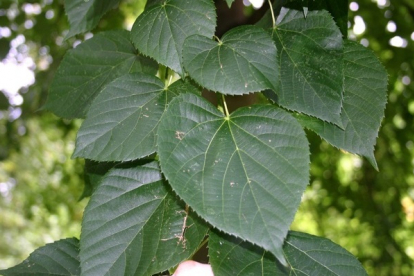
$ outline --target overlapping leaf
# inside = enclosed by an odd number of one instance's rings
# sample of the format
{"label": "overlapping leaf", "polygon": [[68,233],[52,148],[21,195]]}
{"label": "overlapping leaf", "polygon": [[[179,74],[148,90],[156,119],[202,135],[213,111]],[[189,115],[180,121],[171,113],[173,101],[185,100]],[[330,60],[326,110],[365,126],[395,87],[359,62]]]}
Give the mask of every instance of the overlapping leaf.
{"label": "overlapping leaf", "polygon": [[279,52],[280,72],[280,84],[277,95],[277,100],[279,104],[289,109],[301,112],[341,126],[340,111],[341,113],[343,84],[342,71],[342,55],[343,49],[342,36],[331,16],[327,11],[309,11],[306,18],[301,11],[282,8],[272,33],[275,42]]}
{"label": "overlapping leaf", "polygon": [[156,142],[156,132],[159,121],[169,101],[179,93],[195,90],[193,86],[180,80],[168,88],[155,76],[141,73],[133,73],[121,77],[106,86],[104,90],[99,94],[92,104],[86,118],[78,132],[74,157],[82,157],[100,161],[127,161],[144,157],[155,152]]}
{"label": "overlapping leaf", "polygon": [[192,36],[187,39],[184,44],[183,54],[184,66],[186,70],[193,79],[207,89],[214,91],[218,91],[224,94],[237,95],[260,91],[266,89],[276,89],[278,80],[277,52],[274,43],[268,33],[256,26],[241,26],[231,30],[223,36],[221,42],[216,42],[206,37],[197,35]]}
{"label": "overlapping leaf", "polygon": [[82,227],[80,260],[81,258],[82,275],[149,275],[169,269],[190,256],[198,247],[207,232],[207,227],[192,213],[187,214],[183,206],[178,199],[167,187],[155,162],[147,165],[113,169],[106,176],[93,195],[85,211]]}
{"label": "overlapping leaf", "polygon": [[144,12],[137,19],[132,29],[132,40],[137,49],[142,53],[151,57],[160,63],[167,66],[180,74],[183,74],[182,63],[182,46],[185,39],[189,36],[196,34],[209,37],[213,36],[216,24],[216,16],[214,4],[211,0],[200,0],[196,1],[190,0],[167,0],[165,1],[159,1],[153,5],[149,5]]}
{"label": "overlapping leaf", "polygon": [[84,176],[84,189],[82,194],[79,200],[91,196],[94,190],[95,190],[102,180],[105,174],[116,165],[118,164],[114,162],[97,162],[90,160],[86,159],[85,161]]}
{"label": "overlapping leaf", "polygon": [[119,30],[104,32],[99,34],[81,44],[74,49],[67,52],[56,74],[50,89],[47,101],[44,108],[50,110],[60,117],[69,118],[77,118],[85,116],[91,103],[104,86],[118,77],[131,72],[144,72],[152,74],[156,73],[158,67],[156,63],[147,58],[138,55],[129,39],[129,32]]}
{"label": "overlapping leaf", "polygon": [[63,239],[36,249],[28,258],[21,263],[15,266],[5,270],[0,270],[0,274],[4,276],[60,276],[73,276],[80,275],[80,264],[78,255],[79,253],[79,241],[73,237],[69,239]]}
{"label": "overlapping leaf", "polygon": [[365,156],[376,169],[377,166],[373,152],[381,121],[384,115],[384,110],[386,102],[387,80],[387,75],[386,71],[372,52],[356,42],[346,41],[344,52],[344,84],[345,90],[341,118],[344,129],[341,129],[334,125],[312,118],[305,116],[298,116],[299,120],[304,126],[314,131],[323,138],[333,145],[347,151]]}
{"label": "overlapping leaf", "polygon": [[351,254],[343,248],[327,239],[299,232],[290,231],[284,244],[283,248],[289,267],[282,267],[269,253],[260,248],[242,240],[215,231],[209,235],[209,251],[210,261],[215,275],[253,275],[257,276],[272,275],[301,275],[305,276],[309,275],[350,276],[363,276],[368,275],[358,260]]}
{"label": "overlapping leaf", "polygon": [[108,11],[118,5],[120,0],[108,0],[104,1],[98,0],[65,0],[65,10],[69,20],[70,26],[69,33],[65,36],[68,38],[80,33],[88,31],[92,29],[96,26],[103,15]]}
{"label": "overlapping leaf", "polygon": [[301,196],[308,182],[309,152],[307,141],[303,130],[297,121],[286,112],[272,105],[238,109],[229,118],[225,117],[213,106],[202,98],[191,94],[184,94],[173,99],[161,120],[158,132],[158,150],[162,171],[175,191],[200,215],[216,227],[224,231],[248,240],[272,252],[279,260],[283,261],[282,244],[300,201]]}

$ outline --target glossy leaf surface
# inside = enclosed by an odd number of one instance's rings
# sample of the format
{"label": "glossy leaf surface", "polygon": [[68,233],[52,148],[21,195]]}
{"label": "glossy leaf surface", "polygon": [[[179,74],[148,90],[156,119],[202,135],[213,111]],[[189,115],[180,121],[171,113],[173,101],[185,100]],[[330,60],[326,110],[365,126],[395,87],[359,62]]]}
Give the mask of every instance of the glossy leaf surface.
{"label": "glossy leaf surface", "polygon": [[99,34],[77,46],[75,49],[68,51],[62,61],[51,85],[47,101],[44,108],[49,110],[61,117],[66,118],[81,118],[85,116],[91,103],[97,95],[108,83],[121,76],[133,72],[143,72],[151,74],[155,74],[158,67],[154,62],[147,58],[138,55],[129,39],[129,32],[120,30],[104,32]]}
{"label": "glossy leaf surface", "polygon": [[78,255],[79,253],[79,241],[74,238],[70,238],[57,241],[46,245],[37,249],[25,260],[21,263],[15,266],[5,270],[0,270],[0,274],[4,276],[75,276],[80,275],[80,264]]}
{"label": "glossy leaf surface", "polygon": [[306,127],[314,131],[323,138],[333,145],[344,150],[361,155],[366,157],[373,166],[377,169],[374,153],[374,147],[381,122],[384,115],[384,110],[387,98],[386,96],[387,86],[387,73],[377,58],[372,52],[356,42],[346,41],[344,53],[344,70],[345,88],[343,106],[341,117],[344,129],[341,129],[336,126],[311,117],[303,116],[298,117],[301,123]]}
{"label": "glossy leaf surface", "polygon": [[190,256],[197,248],[207,232],[207,228],[194,214],[190,213],[187,218],[183,203],[170,191],[163,180],[156,162],[141,166],[130,166],[115,168],[109,172],[93,194],[85,212],[82,227],[80,256],[82,269],[82,275],[149,275],[169,269]]}
{"label": "glossy leaf surface", "polygon": [[260,91],[266,89],[276,89],[278,80],[277,52],[274,43],[268,33],[256,26],[243,26],[232,29],[222,37],[221,42],[217,42],[207,37],[196,35],[190,37],[185,41],[183,50],[184,66],[190,77],[207,89],[220,92],[224,94],[237,95]]}
{"label": "glossy leaf surface", "polygon": [[342,73],[342,55],[343,49],[342,36],[331,16],[327,11],[309,11],[306,18],[301,11],[282,8],[276,22],[276,26],[273,30],[272,34],[279,52],[280,72],[280,85],[277,91],[277,100],[279,104],[289,109],[304,113],[341,126],[340,111],[341,113],[343,84]]}
{"label": "glossy leaf surface", "polygon": [[171,103],[161,120],[158,132],[158,150],[162,171],[175,191],[202,217],[219,229],[255,243],[272,252],[279,260],[283,261],[282,244],[308,182],[309,158],[308,144],[303,130],[297,121],[286,112],[271,105],[237,109],[228,119],[212,105],[202,98],[191,94],[177,96]]}
{"label": "glossy leaf surface", "polygon": [[120,0],[108,0],[104,1],[98,0],[65,0],[65,10],[69,20],[70,26],[69,33],[65,36],[68,38],[80,33],[86,32],[95,28],[102,16],[108,11],[113,8],[117,6]]}
{"label": "glossy leaf surface", "polygon": [[172,69],[179,74],[183,74],[182,63],[182,48],[184,40],[189,36],[196,34],[208,37],[212,37],[214,33],[216,25],[216,16],[214,4],[211,0],[200,0],[196,1],[190,0],[167,0],[165,1],[158,1],[154,4],[148,5],[146,10],[137,19],[131,31],[132,35],[132,40],[137,49],[142,53],[153,58],[160,63]]}

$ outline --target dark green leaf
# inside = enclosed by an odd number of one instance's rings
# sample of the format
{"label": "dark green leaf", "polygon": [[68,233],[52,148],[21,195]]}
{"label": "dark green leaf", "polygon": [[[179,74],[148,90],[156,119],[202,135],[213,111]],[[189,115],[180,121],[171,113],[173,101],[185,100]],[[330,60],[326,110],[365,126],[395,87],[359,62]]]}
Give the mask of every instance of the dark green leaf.
{"label": "dark green leaf", "polygon": [[387,75],[386,71],[372,52],[356,42],[346,41],[344,52],[344,84],[345,88],[342,112],[341,117],[344,129],[341,129],[336,126],[311,117],[303,116],[298,116],[302,125],[314,131],[323,138],[333,145],[347,151],[365,156],[376,169],[377,166],[373,152],[381,121],[384,115],[384,110],[386,102],[387,80]]}
{"label": "dark green leaf", "polygon": [[79,200],[80,200],[86,197],[90,197],[101,181],[106,173],[118,163],[112,162],[97,162],[90,160],[85,160],[85,172],[84,170],[85,177],[84,175],[85,183],[84,190]]}
{"label": "dark green leaf", "polygon": [[348,27],[348,0],[320,0],[318,1],[309,1],[309,9],[312,10],[321,9],[325,9],[329,11],[332,15],[337,24],[338,25],[341,32],[344,37],[347,37]]}
{"label": "dark green leaf", "polygon": [[188,216],[183,205],[171,191],[163,180],[157,164],[153,162],[145,165],[114,169],[109,172],[93,194],[85,211],[82,227],[80,259],[81,259],[82,275],[149,275],[169,269],[193,254],[206,234],[207,228],[191,211]]}
{"label": "dark green leaf", "polygon": [[209,234],[209,251],[210,261],[215,275],[253,275],[257,276],[272,275],[289,275],[308,276],[312,275],[341,276],[363,276],[367,275],[363,267],[355,257],[343,248],[327,239],[299,232],[289,231],[289,233],[283,247],[284,254],[288,263],[288,267],[284,267],[275,260],[272,255],[260,248],[249,243],[222,233],[216,231]]}
{"label": "dark green leaf", "polygon": [[254,26],[242,26],[233,29],[226,33],[222,38],[221,42],[216,42],[206,37],[197,35],[192,36],[187,39],[184,44],[183,55],[184,66],[186,70],[193,79],[207,89],[231,95],[239,95],[259,91],[266,89],[276,89],[278,80],[277,53],[275,45],[268,33],[261,28]]}
{"label": "dark green leaf", "polygon": [[101,161],[127,161],[145,157],[155,152],[156,144],[156,130],[161,117],[168,103],[179,93],[195,88],[189,84],[182,81],[175,82],[171,87],[166,89],[164,84],[157,77],[141,73],[133,73],[121,77],[106,86],[104,90],[96,97],[90,108],[86,119],[83,123],[78,133],[74,157],[81,157]]}
{"label": "dark green leaf", "polygon": [[210,231],[208,244],[209,250],[209,260],[215,275],[218,276],[222,275],[229,276],[233,275],[270,276],[278,276],[287,275],[288,268],[283,266],[277,261],[273,255],[259,247],[235,237],[216,231]]}
{"label": "dark green leaf", "polygon": [[0,38],[0,61],[1,61],[6,57],[9,52],[10,48],[10,41],[8,39],[4,38]]}
{"label": "dark green leaf", "polygon": [[171,68],[179,74],[183,74],[182,63],[182,46],[185,39],[191,35],[197,34],[209,37],[213,36],[216,24],[216,16],[214,4],[211,0],[166,0],[153,5],[149,5],[144,12],[137,19],[131,31],[133,43],[140,52],[153,58],[160,63]]}
{"label": "dark green leaf", "polygon": [[117,6],[120,0],[107,0],[103,1],[99,0],[65,0],[65,10],[69,20],[70,25],[70,29],[66,37],[67,38],[71,37],[77,34],[85,32],[91,30],[95,28],[102,16],[108,11],[113,8]]}
{"label": "dark green leaf", "polygon": [[347,276],[363,276],[368,275],[358,260],[351,254],[343,248],[327,239],[299,232],[290,231],[287,240],[285,241],[284,250],[286,258],[291,268],[291,271],[289,275],[302,275]]}
{"label": "dark green leaf", "polygon": [[330,15],[327,11],[310,11],[305,19],[302,11],[290,10],[283,8],[277,19],[277,25],[273,32],[273,37],[279,50],[280,70],[280,86],[278,92],[278,103],[286,108],[304,113],[341,126],[340,118],[343,84],[342,73],[342,58],[343,46],[341,33]]}
{"label": "dark green leaf", "polygon": [[274,106],[269,105],[238,109],[229,117],[225,117],[212,105],[204,99],[191,94],[184,94],[173,99],[163,116],[158,131],[158,151],[162,170],[174,190],[201,216],[217,228],[250,241],[272,252],[279,260],[283,261],[282,244],[295,213],[299,205],[301,196],[308,184],[309,154],[308,144],[303,130],[297,121],[286,112]]}
{"label": "dark green leaf", "polygon": [[103,32],[97,35],[81,44],[74,49],[67,52],[56,74],[50,89],[47,102],[44,108],[50,110],[60,117],[69,118],[77,118],[85,116],[91,103],[104,86],[115,79],[130,72],[145,72],[151,74],[155,74],[158,67],[156,63],[144,57],[137,55],[136,51],[131,43],[129,39],[129,32],[120,30],[116,31]]}
{"label": "dark green leaf", "polygon": [[21,263],[11,268],[4,270],[0,270],[0,274],[6,276],[31,276],[29,275],[38,276],[73,276],[80,275],[80,265],[78,256],[79,252],[79,241],[73,238],[61,240],[48,244],[35,250],[28,258]]}
{"label": "dark green leaf", "polygon": [[2,91],[0,89],[0,110],[7,110],[9,106],[9,101],[8,99]]}

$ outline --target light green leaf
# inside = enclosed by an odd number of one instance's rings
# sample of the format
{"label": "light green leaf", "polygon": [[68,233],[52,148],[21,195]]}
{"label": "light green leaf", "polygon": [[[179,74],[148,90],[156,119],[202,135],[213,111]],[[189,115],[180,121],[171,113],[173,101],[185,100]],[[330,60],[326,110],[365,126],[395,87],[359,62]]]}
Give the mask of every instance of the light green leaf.
{"label": "light green leaf", "polygon": [[231,6],[234,1],[235,0],[226,0],[226,4],[227,3],[230,8]]}
{"label": "light green leaf", "polygon": [[287,275],[308,276],[312,275],[341,276],[363,276],[368,275],[358,260],[351,254],[343,248],[327,239],[299,232],[289,231],[289,233],[283,247],[284,254],[288,263],[288,267],[284,267],[275,260],[272,255],[260,248],[249,243],[214,230],[209,236],[209,251],[210,261],[215,275],[252,275],[259,276]]}
{"label": "light green leaf", "polygon": [[69,38],[77,34],[85,32],[91,30],[95,28],[101,18],[105,13],[111,9],[116,7],[120,0],[107,0],[103,1],[99,0],[65,0],[65,10],[69,20],[70,28],[66,38]]}
{"label": "light green leaf", "polygon": [[228,118],[223,116],[216,108],[204,99],[191,94],[184,94],[173,99],[161,120],[158,132],[158,152],[162,170],[171,185],[181,198],[202,217],[219,229],[252,242],[272,252],[279,260],[283,261],[282,246],[283,242],[300,202],[301,196],[308,183],[309,157],[308,143],[303,130],[297,121],[286,112],[274,106],[255,106],[238,109]]}
{"label": "light green leaf", "polygon": [[57,241],[46,245],[37,249],[25,260],[21,263],[11,268],[4,270],[0,270],[0,274],[4,276],[31,276],[29,275],[38,276],[73,276],[80,275],[80,264],[78,256],[79,252],[79,241],[74,238],[70,238]]}
{"label": "light green leaf", "polygon": [[184,206],[172,192],[163,180],[157,164],[153,162],[143,166],[130,166],[115,168],[109,172],[93,194],[88,205],[85,210],[82,226],[80,260],[81,258],[82,275],[150,275],[170,268],[192,255],[199,245],[207,232],[207,227],[191,212],[187,215]]}
{"label": "light green leaf", "polygon": [[216,16],[214,3],[210,0],[168,0],[164,1],[159,1],[153,5],[149,5],[146,9],[137,19],[131,31],[132,39],[133,43],[140,52],[153,58],[160,63],[172,69],[181,75],[183,74],[182,63],[182,46],[185,39],[189,36],[196,34],[209,37],[213,36],[216,24]]}
{"label": "light green leaf", "polygon": [[341,129],[334,125],[324,122],[320,120],[302,115],[297,117],[302,125],[314,131],[323,138],[333,145],[337,147],[353,153],[365,156],[374,167],[378,169],[373,152],[382,118],[383,118],[387,95],[387,73],[374,54],[369,50],[356,42],[346,41],[344,52],[344,84],[345,90],[341,118],[344,129]]}
{"label": "light green leaf", "polygon": [[254,26],[240,26],[229,31],[222,38],[221,42],[216,42],[206,37],[195,35],[188,38],[184,44],[183,54],[184,66],[190,77],[207,89],[220,92],[224,94],[237,95],[260,91],[266,89],[276,89],[278,81],[277,52],[274,43],[268,33],[261,28]]}
{"label": "light green leaf", "polygon": [[51,85],[47,101],[44,108],[49,110],[61,117],[68,118],[77,118],[85,116],[91,103],[104,86],[115,79],[130,72],[143,72],[151,74],[155,74],[158,68],[157,64],[149,59],[138,55],[129,39],[129,31],[113,31],[103,32],[84,42],[74,49],[67,52],[57,72]]}
{"label": "light green leaf", "polygon": [[154,76],[142,73],[135,73],[122,76],[106,86],[104,90],[96,97],[90,108],[86,119],[83,123],[77,135],[75,151],[73,157],[82,157],[99,161],[126,161],[133,160],[147,156],[155,152],[156,142],[156,131],[161,117],[168,103],[178,94],[195,88],[189,84],[179,81],[173,84],[170,88],[166,88],[162,81]]}
{"label": "light green leaf", "polygon": [[342,67],[343,62],[342,58],[343,46],[341,33],[330,15],[327,11],[309,11],[305,19],[302,11],[282,9],[277,19],[276,26],[273,30],[272,34],[279,52],[280,72],[280,85],[276,95],[271,92],[270,98],[277,98],[276,101],[283,107],[310,115],[335,124],[341,127],[340,115],[342,103],[342,92],[343,88]]}

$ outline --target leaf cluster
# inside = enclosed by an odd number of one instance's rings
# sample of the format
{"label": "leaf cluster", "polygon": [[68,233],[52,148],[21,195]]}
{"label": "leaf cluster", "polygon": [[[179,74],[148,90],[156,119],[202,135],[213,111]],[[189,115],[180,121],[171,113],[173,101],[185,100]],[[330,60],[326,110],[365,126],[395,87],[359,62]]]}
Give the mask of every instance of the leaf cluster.
{"label": "leaf cluster", "polygon": [[[99,33],[66,54],[54,78],[45,108],[64,118],[85,118],[77,135],[74,156],[88,159],[86,170],[88,181],[84,196],[92,196],[83,216],[81,239],[62,240],[35,251],[24,263],[4,271],[3,275],[18,275],[34,266],[40,275],[55,275],[48,269],[59,263],[64,275],[151,275],[171,269],[180,262],[193,256],[204,244],[208,242],[210,261],[215,275],[367,275],[358,261],[344,249],[326,239],[288,230],[309,181],[309,147],[304,128],[308,128],[336,147],[366,157],[376,167],[373,149],[384,111],[387,75],[374,55],[360,44],[343,39],[343,10],[328,0],[322,6],[305,5],[303,1],[275,1],[268,13],[257,25],[246,25],[233,28],[220,38],[215,36],[216,12],[212,0],[157,0],[148,2],[143,13],[136,20],[131,31],[119,30]],[[102,15],[119,1],[80,1],[67,1],[66,9],[71,25],[69,36],[89,30],[96,25]],[[230,113],[224,96],[241,95],[260,92],[269,103],[243,107]],[[216,106],[201,96],[203,89],[217,93],[221,102]],[[67,247],[80,254],[66,259],[52,252]],[[38,254],[50,255],[49,262],[38,261]]]}

